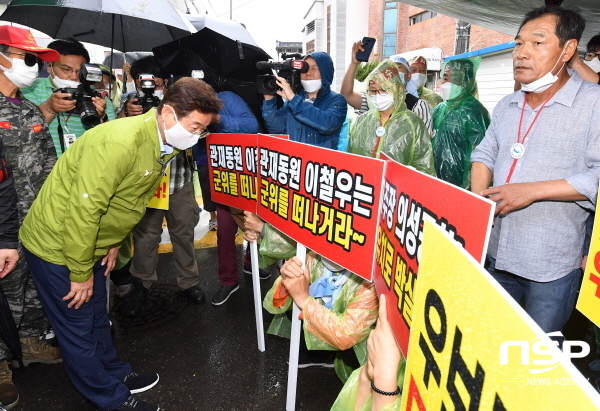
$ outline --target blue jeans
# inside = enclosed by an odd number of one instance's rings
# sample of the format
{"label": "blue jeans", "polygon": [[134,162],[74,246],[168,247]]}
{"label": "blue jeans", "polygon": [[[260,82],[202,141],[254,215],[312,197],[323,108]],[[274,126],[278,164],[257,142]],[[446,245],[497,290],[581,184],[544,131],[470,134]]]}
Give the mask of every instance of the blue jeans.
{"label": "blue jeans", "polygon": [[94,276],[93,295],[89,302],[83,304],[77,309],[67,307],[69,302],[61,299],[70,292],[69,269],[65,266],[50,263],[34,255],[25,249],[24,253],[46,314],[58,340],[65,368],[73,384],[89,400],[102,410],[114,410],[124,403],[130,395],[129,389],[122,383],[122,379],[132,372],[130,365],[122,361],[117,357],[112,341],[106,303],[107,299],[106,279],[104,275],[105,267],[98,261],[93,268]]}
{"label": "blue jeans", "polygon": [[485,268],[501,285],[524,309],[545,333],[561,331],[568,320],[574,308],[582,278],[582,271],[579,267],[558,280],[543,283],[530,280],[502,270],[496,270],[495,266],[496,260],[488,254]]}

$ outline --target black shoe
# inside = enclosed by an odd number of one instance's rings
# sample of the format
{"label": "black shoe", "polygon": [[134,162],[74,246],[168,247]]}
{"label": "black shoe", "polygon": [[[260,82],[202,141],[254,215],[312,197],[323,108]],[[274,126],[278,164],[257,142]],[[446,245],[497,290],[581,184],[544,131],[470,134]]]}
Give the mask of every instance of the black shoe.
{"label": "black shoe", "polygon": [[200,286],[196,285],[189,288],[185,290],[183,290],[183,293],[186,294],[190,301],[191,301],[198,304],[203,303],[205,300],[205,294],[204,290],[201,289]]}
{"label": "black shoe", "polygon": [[151,404],[137,399],[132,395],[131,395],[126,402],[125,402],[119,407],[115,411],[159,411],[160,407]]}
{"label": "black shoe", "polygon": [[140,374],[135,372],[132,372],[124,378],[122,382],[127,386],[132,394],[140,393],[148,390],[154,387],[158,383],[159,379],[159,375],[156,373],[144,373]]}
{"label": "black shoe", "polygon": [[[259,277],[262,281],[271,277],[271,273],[265,269],[259,268]],[[252,274],[252,270],[251,267],[248,267],[244,266],[243,268],[243,272],[250,275]]]}
{"label": "black shoe", "polygon": [[233,285],[221,285],[216,293],[212,296],[212,305],[221,305],[227,301],[231,294],[239,289],[239,284]]}
{"label": "black shoe", "polygon": [[298,364],[298,368],[311,368],[315,367],[324,368],[333,368],[334,366],[335,352],[325,352],[320,350],[313,353],[309,351],[305,351],[301,349],[299,353]]}
{"label": "black shoe", "polygon": [[127,303],[124,308],[124,314],[127,316],[134,317],[140,314],[143,310],[148,294],[148,289],[145,288],[140,280],[132,276],[132,283],[134,286],[134,290],[129,301]]}

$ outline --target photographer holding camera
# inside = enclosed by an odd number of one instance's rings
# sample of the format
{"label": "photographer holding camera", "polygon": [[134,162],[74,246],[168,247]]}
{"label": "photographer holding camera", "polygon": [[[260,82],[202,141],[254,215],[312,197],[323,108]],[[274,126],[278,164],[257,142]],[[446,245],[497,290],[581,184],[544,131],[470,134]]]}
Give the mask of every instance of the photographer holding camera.
{"label": "photographer holding camera", "polygon": [[276,83],[279,88],[275,93],[287,101],[282,108],[277,109],[275,94],[264,94],[262,113],[269,133],[276,134],[288,134],[291,140],[332,149],[337,149],[339,135],[347,113],[347,104],[344,97],[330,89],[334,74],[334,66],[331,58],[326,52],[315,52],[306,56],[304,60],[308,65],[308,71],[300,74],[302,89],[296,94],[287,80],[282,77],[276,77]]}
{"label": "photographer holding camera", "polygon": [[[25,97],[35,103],[42,111],[50,129],[57,155],[61,155],[66,147],[65,141],[78,139],[87,129],[91,128],[90,124],[86,125],[85,120],[79,115],[81,103],[87,104],[86,117],[96,123],[115,119],[113,106],[109,99],[94,96],[90,92],[89,86],[81,84],[81,75],[82,63],[89,63],[90,59],[89,54],[83,44],[72,38],[55,40],[49,44],[48,48],[55,50],[60,54],[59,60],[48,65],[49,78],[39,78],[30,86],[21,90]],[[76,99],[74,93],[57,91],[57,89],[78,89]],[[86,102],[82,101],[80,85],[84,86],[86,90]],[[98,66],[88,64],[87,67],[92,68]],[[92,113],[94,108],[97,113]]]}
{"label": "photographer holding camera", "polygon": [[136,61],[131,65],[130,74],[136,86],[136,91],[127,93],[122,96],[121,102],[121,106],[117,111],[119,119],[120,118],[138,115],[147,112],[150,108],[158,106],[162,97],[168,86],[168,80],[169,74],[162,64],[152,56],[147,56]]}

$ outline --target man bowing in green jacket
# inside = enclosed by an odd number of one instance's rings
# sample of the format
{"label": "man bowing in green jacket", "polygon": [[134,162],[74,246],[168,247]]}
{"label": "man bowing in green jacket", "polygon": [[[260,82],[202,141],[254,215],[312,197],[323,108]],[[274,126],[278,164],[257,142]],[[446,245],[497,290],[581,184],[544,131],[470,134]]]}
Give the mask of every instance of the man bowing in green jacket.
{"label": "man bowing in green jacket", "polygon": [[65,367],[75,387],[101,410],[156,410],[160,408],[137,400],[131,395],[152,388],[158,381],[157,373],[133,373],[131,366],[118,358],[112,343],[106,307],[107,294],[105,277],[113,267],[120,244],[142,217],[148,202],[155,193],[166,165],[177,152],[192,147],[221,108],[216,94],[210,86],[199,80],[183,77],[168,90],[159,106],[145,114],[105,123],[88,131],[61,156],[43,186],[20,230],[20,239],[43,305],[60,345]]}

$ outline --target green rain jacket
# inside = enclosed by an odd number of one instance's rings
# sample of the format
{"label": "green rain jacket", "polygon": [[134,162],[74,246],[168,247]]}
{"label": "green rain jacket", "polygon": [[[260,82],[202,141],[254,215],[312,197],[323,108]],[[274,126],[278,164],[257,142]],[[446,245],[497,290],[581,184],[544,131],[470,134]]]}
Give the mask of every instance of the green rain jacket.
{"label": "green rain jacket", "polygon": [[[361,371],[364,366],[363,366],[353,371],[336,399],[335,403],[331,407],[330,411],[341,411],[356,410],[356,400],[358,395],[359,381]],[[402,398],[402,394],[399,394],[394,402],[388,404],[378,409],[377,411],[399,411],[401,406]],[[406,361],[404,357],[402,357],[398,368],[398,375],[397,379],[399,387],[403,387],[406,365]],[[371,411],[373,398],[370,395],[366,401],[358,411]]]}
{"label": "green rain jacket", "polygon": [[471,154],[474,148],[481,142],[490,123],[490,117],[487,110],[473,95],[477,90],[475,78],[480,59],[457,59],[448,61],[444,67],[444,71],[450,70],[452,83],[451,98],[437,106],[432,112],[435,134],[432,140],[436,171],[439,178],[452,184],[466,189],[470,187]]}
{"label": "green rain jacket", "polygon": [[20,230],[20,241],[31,253],[48,262],[69,267],[71,281],[84,282],[92,276],[93,265],[108,252],[110,247],[119,246],[142,217],[148,202],[155,193],[164,170],[164,164],[178,152],[161,157],[155,108],[145,114],[104,123],[88,131],[80,138],[60,157],[33,204]]}
{"label": "green rain jacket", "polygon": [[380,152],[383,152],[396,161],[430,175],[435,176],[431,140],[428,130],[422,120],[407,108],[405,101],[406,91],[399,78],[396,64],[386,59],[376,67],[366,80],[366,85],[371,81],[394,96],[393,111],[391,116],[385,125],[385,135],[379,140],[376,134],[376,130],[380,124],[379,112],[373,106],[369,96],[367,100],[370,110],[355,119],[350,129],[349,136],[348,152],[369,157],[379,157]]}

